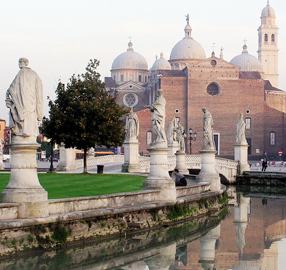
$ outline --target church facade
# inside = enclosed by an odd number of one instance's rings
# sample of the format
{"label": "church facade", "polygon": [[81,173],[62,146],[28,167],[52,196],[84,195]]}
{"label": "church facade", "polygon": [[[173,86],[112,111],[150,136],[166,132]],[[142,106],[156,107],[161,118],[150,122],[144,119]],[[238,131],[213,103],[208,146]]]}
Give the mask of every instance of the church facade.
{"label": "church facade", "polygon": [[[151,139],[151,129],[150,112],[144,106],[153,103],[158,89],[162,89],[167,102],[166,109],[166,127],[174,117],[184,125],[188,138],[186,147],[188,152],[198,153],[202,145],[202,108],[206,107],[212,114],[214,121],[214,133],[217,151],[218,155],[232,157],[234,149],[236,126],[240,113],[243,113],[246,123],[246,135],[249,146],[249,154],[253,157],[262,157],[265,152],[270,156],[275,157],[286,149],[285,133],[286,129],[286,92],[278,88],[278,31],[274,9],[267,3],[261,14],[261,24],[258,30],[258,58],[248,53],[247,45],[244,44],[241,55],[236,56],[230,61],[226,61],[223,56],[223,50],[218,57],[214,52],[207,58],[203,47],[192,36],[192,29],[190,25],[188,15],[184,38],[176,43],[172,50],[168,62],[161,53],[149,71],[147,63],[143,56],[134,51],[132,42],[128,43],[128,49],[114,60],[111,71],[111,77],[105,79],[107,90],[115,95],[118,103],[133,108],[137,112],[140,123],[140,152],[146,153]],[[189,140],[189,129],[197,133],[196,140]]]}

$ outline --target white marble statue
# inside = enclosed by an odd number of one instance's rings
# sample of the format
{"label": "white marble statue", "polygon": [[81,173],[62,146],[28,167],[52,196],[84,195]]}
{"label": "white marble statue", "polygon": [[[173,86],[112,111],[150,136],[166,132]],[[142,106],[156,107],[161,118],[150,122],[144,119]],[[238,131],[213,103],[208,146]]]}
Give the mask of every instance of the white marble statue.
{"label": "white marble statue", "polygon": [[129,113],[126,117],[125,134],[125,140],[129,141],[134,139],[136,140],[138,139],[139,131],[139,120],[137,114],[134,112],[132,106],[131,109]]}
{"label": "white marble statue", "polygon": [[0,158],[4,158],[1,156],[3,156],[4,142],[1,138],[0,141]]}
{"label": "white marble statue", "polygon": [[176,133],[175,131],[177,127],[177,122],[175,116],[169,124],[167,131],[167,135],[168,145],[173,145],[174,141],[176,141]]}
{"label": "white marble statue", "polygon": [[12,136],[31,137],[36,138],[39,133],[38,127],[39,123],[42,119],[43,112],[42,111],[43,102],[42,93],[42,82],[37,73],[28,67],[29,61],[25,58],[19,58],[19,66],[20,70],[7,91],[6,96],[6,105],[10,110],[10,125],[12,132]]}
{"label": "white marble statue", "polygon": [[176,133],[176,141],[178,142],[180,151],[183,152],[185,152],[185,141],[186,135],[185,130],[182,124],[180,123],[179,122],[175,131]]}
{"label": "white marble statue", "polygon": [[203,117],[203,150],[215,150],[215,146],[213,132],[213,119],[211,113],[205,108],[202,109],[202,110],[204,114]]}
{"label": "white marble statue", "polygon": [[167,142],[166,138],[165,127],[165,109],[166,101],[163,95],[162,90],[158,90],[157,93],[157,97],[153,104],[150,106],[146,106],[151,109],[150,110],[152,114],[151,118],[152,122],[152,143],[153,145],[161,143],[165,143]]}
{"label": "white marble statue", "polygon": [[245,134],[246,128],[246,124],[244,120],[243,114],[241,113],[238,121],[236,127],[236,144],[239,145],[247,145],[246,135]]}

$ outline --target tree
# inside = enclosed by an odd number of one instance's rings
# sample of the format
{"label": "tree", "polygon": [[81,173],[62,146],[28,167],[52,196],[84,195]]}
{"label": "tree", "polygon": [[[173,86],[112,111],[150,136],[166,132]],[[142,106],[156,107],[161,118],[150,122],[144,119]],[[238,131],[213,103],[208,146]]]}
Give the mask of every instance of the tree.
{"label": "tree", "polygon": [[86,73],[79,75],[73,75],[66,86],[59,82],[56,92],[56,98],[54,102],[49,101],[50,113],[50,125],[46,126],[44,134],[54,142],[59,144],[64,143],[66,147],[70,147],[82,149],[84,153],[84,173],[87,173],[87,165],[86,160],[88,149],[97,145],[104,145],[109,147],[123,144],[124,134],[124,125],[121,117],[127,112],[124,108],[116,104],[114,97],[110,96],[105,89],[105,85],[100,79],[100,74],[96,71],[100,61],[94,59],[89,62],[86,68]]}

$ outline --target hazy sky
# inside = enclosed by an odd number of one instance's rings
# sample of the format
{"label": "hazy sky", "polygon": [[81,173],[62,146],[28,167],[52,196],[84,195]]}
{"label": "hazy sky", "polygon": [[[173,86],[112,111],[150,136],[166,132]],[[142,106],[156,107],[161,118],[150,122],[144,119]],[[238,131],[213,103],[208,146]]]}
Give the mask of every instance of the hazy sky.
{"label": "hazy sky", "polygon": [[[54,92],[59,78],[64,82],[74,73],[82,73],[90,58],[97,58],[101,62],[99,70],[103,77],[108,76],[113,59],[119,54],[127,49],[128,37],[132,37],[134,49],[145,57],[150,67],[153,63],[156,56],[162,51],[167,59],[169,57],[171,49],[184,36],[185,14],[190,13],[190,23],[193,29],[192,36],[201,43],[208,56],[211,52],[212,43],[216,43],[216,53],[219,54],[219,49],[223,45],[225,59],[229,60],[242,51],[243,40],[247,39],[248,49],[251,54],[257,55],[257,28],[259,27],[261,10],[266,4],[266,0],[242,0],[238,1],[222,0],[182,0],[178,1],[160,0],[147,0],[143,1],[127,0],[107,0],[103,1],[89,0],[51,0],[47,1],[31,0],[2,0],[0,14],[0,32],[1,38],[0,63],[0,118],[8,118],[4,100],[6,91],[18,71],[18,58],[24,56],[30,60],[30,66],[42,77],[44,88],[44,97],[49,96],[54,97]],[[279,58],[280,88],[286,89],[286,0],[270,0],[270,4],[275,8],[279,29]],[[47,105],[44,111],[47,115]]]}

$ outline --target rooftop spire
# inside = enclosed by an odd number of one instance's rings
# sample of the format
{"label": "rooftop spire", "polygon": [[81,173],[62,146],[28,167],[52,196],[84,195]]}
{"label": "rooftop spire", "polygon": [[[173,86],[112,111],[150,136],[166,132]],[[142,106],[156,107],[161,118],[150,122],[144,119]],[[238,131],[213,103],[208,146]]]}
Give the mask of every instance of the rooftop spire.
{"label": "rooftop spire", "polygon": [[127,51],[133,51],[133,43],[131,42],[131,38],[129,38],[128,47]]}
{"label": "rooftop spire", "polygon": [[224,51],[223,47],[221,47],[220,52],[220,59],[223,59],[223,49]]}
{"label": "rooftop spire", "polygon": [[185,17],[186,17],[186,20],[187,24],[184,30],[185,32],[185,38],[191,38],[191,35],[192,29],[189,23],[190,18],[188,13]]}
{"label": "rooftop spire", "polygon": [[270,5],[269,0],[267,0],[267,6],[269,6]]}

